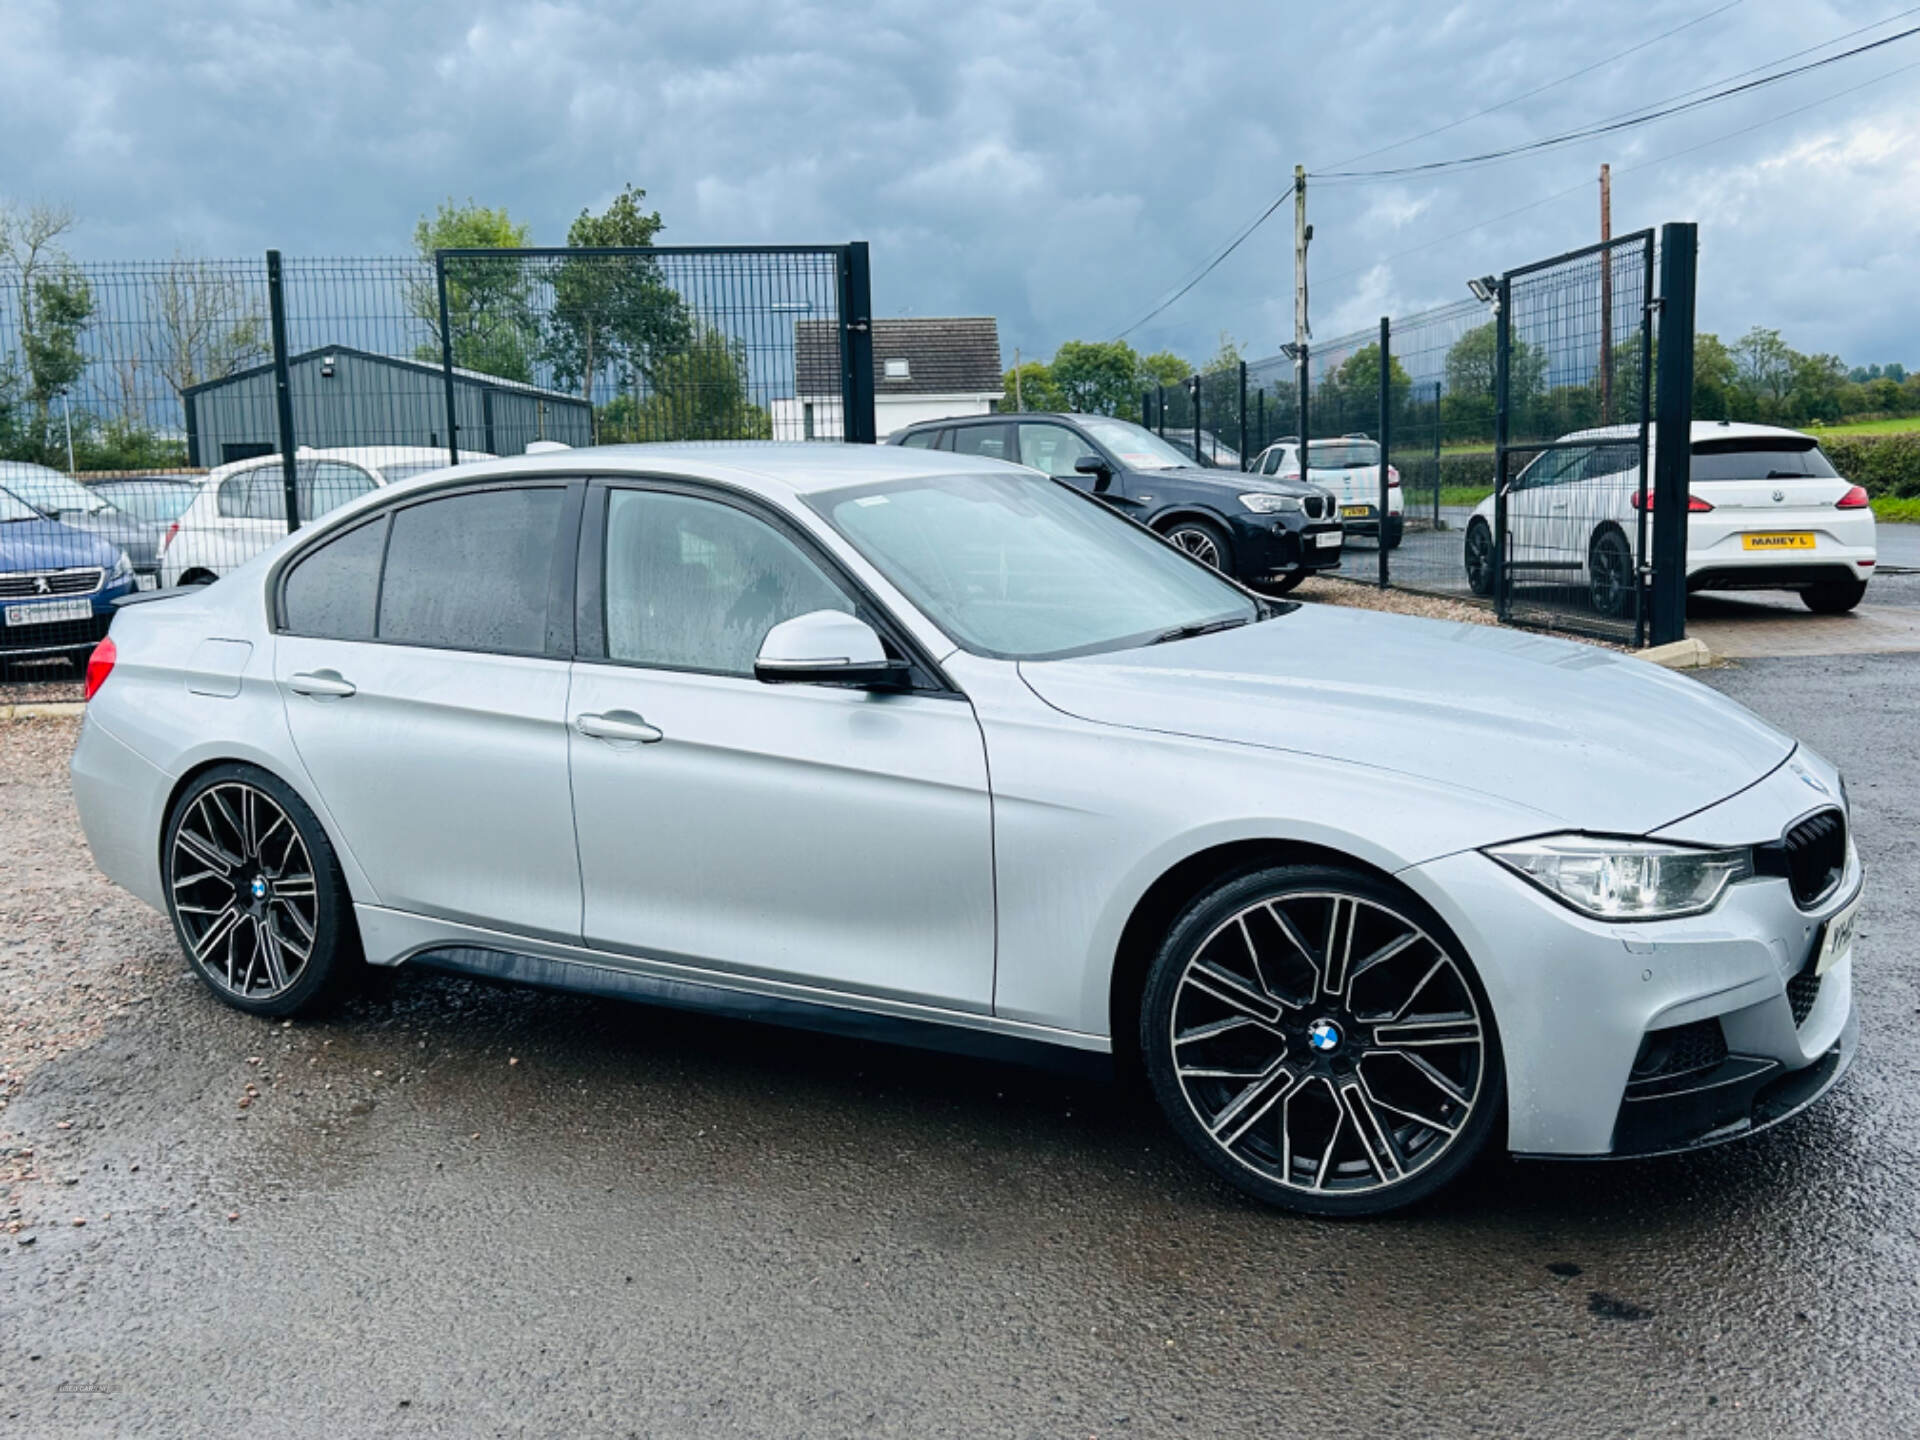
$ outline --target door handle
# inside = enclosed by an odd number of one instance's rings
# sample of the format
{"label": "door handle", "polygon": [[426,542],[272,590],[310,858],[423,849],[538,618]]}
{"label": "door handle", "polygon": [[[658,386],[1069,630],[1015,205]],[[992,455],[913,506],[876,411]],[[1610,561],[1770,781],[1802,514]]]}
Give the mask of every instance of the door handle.
{"label": "door handle", "polygon": [[1569,508],[1569,502],[1563,501],[1552,503],[1551,509],[1558,511],[1563,511]]}
{"label": "door handle", "polygon": [[314,672],[296,673],[289,678],[288,686],[294,693],[314,697],[341,698],[351,697],[357,693],[357,687],[334,670],[321,670]]}
{"label": "door handle", "polygon": [[640,716],[630,711],[616,710],[600,714],[582,714],[575,717],[575,727],[581,735],[607,740],[637,742],[644,744],[656,743],[664,739],[664,732],[648,723]]}

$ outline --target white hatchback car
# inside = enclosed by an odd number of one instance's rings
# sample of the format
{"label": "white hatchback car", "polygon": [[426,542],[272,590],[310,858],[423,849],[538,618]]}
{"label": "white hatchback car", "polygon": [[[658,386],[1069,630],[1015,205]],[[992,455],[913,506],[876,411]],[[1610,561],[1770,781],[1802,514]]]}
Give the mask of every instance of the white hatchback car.
{"label": "white hatchback car", "polygon": [[[209,472],[197,497],[170,527],[161,544],[159,575],[162,586],[211,583],[287,534],[283,462],[279,454],[234,462]],[[296,489],[300,519],[303,525],[376,488],[449,465],[444,448],[415,446],[369,446],[317,449],[302,447],[297,460]],[[461,462],[492,458],[487,452],[461,451]]]}
{"label": "white hatchback car", "polygon": [[[1309,481],[1332,492],[1340,503],[1346,534],[1380,535],[1382,528],[1379,512],[1379,442],[1357,432],[1337,439],[1311,440],[1309,446]],[[1269,446],[1258,455],[1249,470],[1265,475],[1299,479],[1300,473],[1298,439],[1288,438]],[[1384,543],[1389,550],[1401,543],[1404,524],[1401,480],[1398,470],[1389,463]]]}
{"label": "white hatchback car", "polygon": [[[1812,435],[1777,427],[1719,421],[1692,424],[1686,569],[1688,590],[1796,590],[1808,608],[1827,615],[1852,610],[1863,597],[1877,559],[1874,517],[1866,490],[1839,475]],[[1509,562],[1520,584],[1536,578],[1557,584],[1572,575],[1585,575],[1596,610],[1615,617],[1630,613],[1642,502],[1651,510],[1651,487],[1641,496],[1636,427],[1616,426],[1569,434],[1516,475],[1508,491]],[[1494,582],[1494,496],[1487,497],[1472,513],[1465,540],[1466,575],[1475,594],[1491,595]]]}

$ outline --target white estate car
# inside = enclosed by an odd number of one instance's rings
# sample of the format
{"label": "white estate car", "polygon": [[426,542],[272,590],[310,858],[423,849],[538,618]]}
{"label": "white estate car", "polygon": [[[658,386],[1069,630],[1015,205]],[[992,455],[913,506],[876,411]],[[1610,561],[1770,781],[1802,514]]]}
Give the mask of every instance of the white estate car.
{"label": "white estate car", "polygon": [[[283,462],[279,454],[233,462],[208,473],[198,495],[168,530],[162,542],[159,573],[162,586],[211,583],[287,534]],[[296,489],[300,520],[304,524],[376,488],[450,465],[445,448],[402,445],[317,449],[301,447],[297,458]],[[461,462],[492,458],[487,452],[461,451]]]}
{"label": "white estate car", "polygon": [[[1688,590],[1791,589],[1816,613],[1844,613],[1860,603],[1877,559],[1874,518],[1866,491],[1838,474],[1812,435],[1777,427],[1721,421],[1692,424],[1686,569]],[[1517,582],[1585,575],[1596,610],[1614,617],[1630,613],[1641,500],[1636,426],[1617,426],[1568,434],[1557,443],[1571,447],[1544,451],[1514,479],[1507,494],[1510,559]],[[1465,537],[1465,560],[1469,584],[1477,595],[1492,593],[1494,496],[1476,506]],[[1652,490],[1646,495],[1650,531]]]}
{"label": "white estate car", "polygon": [[[1363,434],[1355,433],[1336,439],[1312,440],[1309,444],[1309,481],[1332,492],[1339,501],[1347,534],[1380,535],[1379,498],[1380,444]],[[1267,447],[1258,455],[1249,470],[1265,475],[1300,479],[1298,440],[1290,437]],[[1389,464],[1384,544],[1390,549],[1400,545],[1404,523],[1400,474]]]}

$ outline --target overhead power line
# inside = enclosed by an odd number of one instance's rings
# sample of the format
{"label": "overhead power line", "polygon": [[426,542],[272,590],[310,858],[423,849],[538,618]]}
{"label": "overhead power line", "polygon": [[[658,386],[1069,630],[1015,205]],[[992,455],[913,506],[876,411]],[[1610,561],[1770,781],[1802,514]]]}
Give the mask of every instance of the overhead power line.
{"label": "overhead power line", "polygon": [[1657,102],[1659,108],[1648,109],[1537,140],[1468,156],[1376,170],[1319,172],[1313,178],[1324,181],[1396,178],[1453,170],[1507,159],[1637,127],[1712,104],[1862,55],[1920,34],[1919,25],[1835,54],[1676,103]]}
{"label": "overhead power line", "polygon": [[1269,218],[1279,207],[1294,195],[1297,186],[1290,184],[1256,219],[1247,226],[1197,273],[1144,315],[1113,337],[1118,341],[1150,321],[1185,295],[1227,258]]}
{"label": "overhead power line", "polygon": [[1607,66],[1737,7],[1745,0],[1730,0],[1681,24],[1600,60],[1480,110],[1393,143],[1343,159],[1325,168],[1330,170],[1383,154],[1452,130],[1531,98]]}

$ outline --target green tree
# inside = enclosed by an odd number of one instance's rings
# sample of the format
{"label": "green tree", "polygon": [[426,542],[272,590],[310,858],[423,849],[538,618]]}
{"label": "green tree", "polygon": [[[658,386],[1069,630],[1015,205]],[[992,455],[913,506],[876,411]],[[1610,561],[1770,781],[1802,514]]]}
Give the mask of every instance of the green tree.
{"label": "green tree", "polygon": [[1844,363],[1836,356],[1829,354],[1796,357],[1793,368],[1788,410],[1793,423],[1805,423],[1812,420],[1834,423],[1843,419],[1848,409],[1844,396],[1849,388]]}
{"label": "green tree", "polygon": [[[518,381],[531,383],[540,330],[532,311],[529,276],[519,256],[450,258],[446,268],[447,315],[455,365]],[[414,231],[415,251],[430,264],[439,249],[518,249],[531,245],[531,227],[513,221],[505,209],[490,209],[469,200],[463,205],[444,200],[432,218],[422,216]],[[408,287],[409,310],[427,325],[434,339],[417,350],[419,359],[441,361],[443,341],[439,318],[439,299],[435,281],[423,277]]]}
{"label": "green tree", "polygon": [[1203,373],[1218,374],[1237,370],[1244,359],[1242,348],[1229,332],[1223,331],[1219,334],[1218,346],[1214,355],[1203,368]]}
{"label": "green tree", "polygon": [[1026,361],[1016,368],[1009,368],[1003,375],[1004,398],[1001,402],[1003,409],[1030,412],[1057,412],[1067,408],[1065,401],[1055,383],[1049,366],[1040,361]]}
{"label": "green tree", "polygon": [[1142,365],[1136,352],[1124,341],[1095,342],[1071,341],[1061,343],[1048,369],[1067,410],[1083,413],[1131,416],[1137,412],[1140,397],[1136,388]]}
{"label": "green tree", "polygon": [[745,347],[709,324],[696,324],[686,345],[654,358],[649,394],[618,396],[599,411],[599,438],[603,443],[630,440],[723,440],[771,438],[772,428],[768,411],[751,401]]}
{"label": "green tree", "polygon": [[1713,332],[1698,332],[1695,337],[1692,412],[1696,420],[1736,419],[1734,409],[1739,393],[1739,373],[1735,360],[1727,346]]}
{"label": "green tree", "polygon": [[1181,385],[1194,371],[1194,367],[1176,353],[1164,350],[1141,357],[1138,387],[1143,390]]}
{"label": "green tree", "polygon": [[1793,388],[1797,362],[1804,359],[1783,341],[1779,331],[1756,326],[1730,348],[1740,385],[1767,415],[1772,416],[1780,412]]}
{"label": "green tree", "polygon": [[4,369],[12,399],[0,399],[0,408],[10,412],[7,457],[65,466],[67,417],[64,408],[56,426],[53,410],[56,401],[66,399],[88,365],[80,343],[93,314],[94,299],[84,276],[70,263],[61,241],[74,224],[73,212],[63,207],[37,205],[21,211],[0,203],[0,270],[16,297],[19,358],[8,357]]}
{"label": "green tree", "polygon": [[[692,319],[678,294],[662,279],[657,260],[643,255],[584,255],[563,260],[553,274],[553,304],[545,323],[543,356],[552,368],[555,382],[590,399],[601,374],[613,374],[624,389],[636,376],[649,377],[659,358],[684,346],[692,336]],[[566,244],[573,248],[649,248],[664,224],[658,212],[641,208],[647,192],[628,184],[600,216],[584,209],[569,228]]]}
{"label": "green tree", "polygon": [[[1449,439],[1492,439],[1493,429],[1497,350],[1496,324],[1491,321],[1466,332],[1448,351],[1445,361],[1445,391],[1441,406],[1442,423]],[[1545,373],[1544,358],[1536,348],[1517,338],[1510,341],[1508,406],[1516,434],[1541,391]]]}

